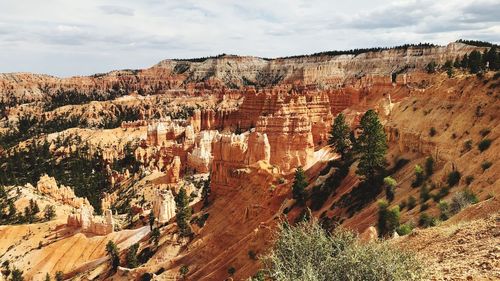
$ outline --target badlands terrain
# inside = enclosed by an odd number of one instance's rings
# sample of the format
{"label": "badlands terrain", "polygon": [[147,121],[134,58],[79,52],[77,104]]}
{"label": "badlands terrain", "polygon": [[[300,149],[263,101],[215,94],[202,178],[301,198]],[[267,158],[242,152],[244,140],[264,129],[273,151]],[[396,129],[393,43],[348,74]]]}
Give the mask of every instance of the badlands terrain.
{"label": "badlands terrain", "polygon": [[[500,81],[498,52],[495,46],[482,42],[461,41],[442,46],[423,44],[271,59],[227,55],[187,60],[165,60],[147,69],[114,71],[91,76],[64,78],[28,73],[0,73],[0,280],[9,280],[20,271],[27,280],[88,280],[248,280],[266,268],[261,259],[273,246],[278,224],[287,221],[292,224],[311,216],[328,231],[341,227],[354,231],[364,240],[386,239],[390,246],[412,251],[426,263],[426,280],[500,280],[499,151]],[[339,150],[329,142],[334,119],[343,114],[354,144],[362,133],[362,118],[369,109],[375,112],[382,126],[387,149],[384,155],[384,183],[370,184],[358,171],[361,162],[357,153],[348,160],[340,158]],[[387,233],[381,233],[379,210],[384,199],[388,210],[398,209],[397,224]],[[292,192],[299,166],[304,172],[306,187],[301,197]]]}

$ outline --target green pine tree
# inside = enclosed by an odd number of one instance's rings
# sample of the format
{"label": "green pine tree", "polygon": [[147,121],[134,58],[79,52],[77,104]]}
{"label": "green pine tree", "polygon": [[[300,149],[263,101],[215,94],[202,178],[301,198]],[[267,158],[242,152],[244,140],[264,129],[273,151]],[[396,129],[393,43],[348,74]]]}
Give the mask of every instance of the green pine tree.
{"label": "green pine tree", "polygon": [[106,251],[108,255],[110,258],[112,267],[114,270],[119,266],[120,262],[119,255],[119,251],[116,245],[113,241],[109,240],[106,246]]}
{"label": "green pine tree", "polygon": [[303,168],[300,166],[296,169],[294,182],[292,186],[292,190],[293,198],[297,200],[299,203],[303,204],[305,200],[307,195],[306,190],[305,190],[308,184]]}
{"label": "green pine tree", "polygon": [[138,266],[139,264],[137,257],[137,252],[139,248],[139,244],[137,243],[135,243],[129,248],[126,257],[126,263],[128,268],[134,268]]}
{"label": "green pine tree", "polygon": [[189,236],[191,233],[191,228],[189,222],[192,214],[192,210],[189,206],[189,198],[186,191],[184,187],[181,187],[175,199],[176,205],[176,219],[179,229],[181,236]]}
{"label": "green pine tree", "polygon": [[351,145],[350,136],[350,129],[345,120],[345,117],[343,113],[339,113],[334,120],[329,140],[329,144],[335,148],[336,152],[340,154],[342,160],[344,160],[347,154],[349,153]]}
{"label": "green pine tree", "polygon": [[377,177],[384,173],[386,163],[385,158],[387,150],[386,136],[377,114],[372,110],[368,110],[361,119],[360,125],[362,132],[357,141],[357,149],[360,155],[360,159],[357,172],[360,175],[364,176],[367,181],[371,183],[374,183]]}
{"label": "green pine tree", "polygon": [[475,74],[480,72],[481,70],[482,60],[482,56],[480,52],[476,50],[475,50],[471,52],[469,56],[468,65],[470,73]]}

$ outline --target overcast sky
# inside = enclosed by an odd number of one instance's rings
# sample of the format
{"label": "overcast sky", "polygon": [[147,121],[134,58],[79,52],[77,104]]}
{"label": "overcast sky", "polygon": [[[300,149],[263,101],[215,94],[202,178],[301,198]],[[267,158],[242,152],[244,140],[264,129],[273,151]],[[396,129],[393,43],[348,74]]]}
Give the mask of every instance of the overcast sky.
{"label": "overcast sky", "polygon": [[311,53],[320,51],[348,49],[366,47],[400,45],[406,43],[430,42],[442,45],[460,38],[500,42],[500,0],[415,0],[411,1],[357,0],[342,1],[326,0],[133,0],[0,0],[0,72],[35,72],[61,76],[84,75],[124,68],[146,68],[165,58],[183,58],[216,55],[222,53],[271,57]]}

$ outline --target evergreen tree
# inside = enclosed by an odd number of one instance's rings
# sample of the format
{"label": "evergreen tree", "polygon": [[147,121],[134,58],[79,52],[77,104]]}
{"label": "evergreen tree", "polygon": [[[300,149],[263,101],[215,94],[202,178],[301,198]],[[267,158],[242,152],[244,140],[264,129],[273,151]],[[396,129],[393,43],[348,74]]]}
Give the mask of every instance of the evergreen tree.
{"label": "evergreen tree", "polygon": [[150,241],[151,242],[156,246],[158,246],[159,240],[161,234],[159,228],[155,227],[157,228],[154,228],[151,234]]}
{"label": "evergreen tree", "polygon": [[189,198],[184,187],[181,187],[175,199],[176,205],[176,219],[179,229],[181,236],[188,236],[191,234],[191,230],[189,222],[192,214],[192,210],[189,206]]}
{"label": "evergreen tree", "polygon": [[111,263],[113,270],[116,270],[120,263],[119,255],[119,251],[116,245],[113,241],[109,240],[106,246],[106,251],[108,256],[110,257]]}
{"label": "evergreen tree", "polygon": [[334,146],[335,150],[340,154],[342,161],[345,157],[349,152],[351,144],[350,137],[350,129],[345,121],[345,117],[343,113],[339,113],[334,120],[329,140],[330,145]]}
{"label": "evergreen tree", "polygon": [[357,148],[360,155],[360,161],[359,161],[357,173],[365,177],[368,182],[374,183],[378,176],[379,176],[384,172],[386,163],[385,156],[387,149],[386,136],[377,114],[372,110],[368,110],[361,119],[360,125],[362,132],[357,141]]}
{"label": "evergreen tree", "polygon": [[482,61],[482,57],[480,52],[476,50],[475,50],[471,52],[469,56],[468,65],[470,73],[475,74],[480,72],[481,70]]}
{"label": "evergreen tree", "polygon": [[11,274],[12,274],[11,280],[14,281],[24,281],[23,273],[24,272],[16,268],[14,268]]}
{"label": "evergreen tree", "polygon": [[492,46],[489,50],[484,57],[486,62],[487,62],[490,70],[496,70],[500,69],[500,57],[497,51],[497,50],[496,46]]}
{"label": "evergreen tree", "polygon": [[152,232],[154,224],[156,219],[154,214],[152,210],[151,211],[149,215],[149,221],[150,229]]}
{"label": "evergreen tree", "polygon": [[210,187],[210,183],[211,179],[209,174],[207,181],[204,181],[203,184],[202,191],[203,207],[207,207],[209,203],[209,199],[211,191]]}
{"label": "evergreen tree", "polygon": [[139,244],[137,243],[135,243],[129,248],[127,253],[126,258],[127,267],[130,268],[134,268],[138,266],[139,264],[137,257],[137,252],[139,248]]}
{"label": "evergreen tree", "polygon": [[462,66],[460,67],[464,69],[468,68],[469,64],[469,59],[467,54],[464,54],[464,55],[462,59],[460,65]]}
{"label": "evergreen tree", "polygon": [[461,67],[460,58],[461,57],[457,56],[454,61],[453,66],[455,68],[459,68]]}
{"label": "evergreen tree", "polygon": [[48,205],[45,209],[44,214],[44,218],[48,221],[52,220],[55,216],[55,210],[53,205]]}
{"label": "evergreen tree", "polygon": [[378,224],[377,224],[380,237],[385,237],[389,235],[392,235],[399,225],[400,213],[399,206],[392,207],[389,211],[387,201],[381,199],[378,203],[379,209],[378,213],[379,217],[378,218]]}
{"label": "evergreen tree", "polygon": [[16,209],[13,201],[11,200],[9,200],[8,203],[9,211],[8,216],[9,220],[10,218],[11,220],[15,218],[17,210]]}
{"label": "evergreen tree", "polygon": [[305,188],[307,187],[308,183],[306,179],[305,173],[301,166],[300,166],[296,169],[295,173],[295,177],[294,182],[292,186],[292,190],[293,198],[297,200],[300,204],[303,204],[305,200],[307,194]]}
{"label": "evergreen tree", "polygon": [[58,281],[62,281],[64,280],[64,276],[62,271],[57,271],[55,275],[55,280]]}
{"label": "evergreen tree", "polygon": [[38,214],[40,211],[39,207],[36,201],[32,199],[31,198],[29,202],[30,208],[30,209],[33,214],[34,215]]}
{"label": "evergreen tree", "polygon": [[45,281],[50,281],[51,279],[49,274],[47,272],[44,280]]}

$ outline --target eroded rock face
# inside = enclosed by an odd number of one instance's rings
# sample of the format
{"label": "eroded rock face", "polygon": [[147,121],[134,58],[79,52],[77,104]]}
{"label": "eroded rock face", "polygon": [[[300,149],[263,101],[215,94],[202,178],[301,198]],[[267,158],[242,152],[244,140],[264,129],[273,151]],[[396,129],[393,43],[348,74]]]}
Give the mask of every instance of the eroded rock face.
{"label": "eroded rock face", "polygon": [[106,235],[114,231],[114,222],[111,210],[108,209],[104,210],[104,217],[98,216],[93,215],[94,210],[92,206],[87,204],[82,204],[75,214],[68,215],[67,221],[67,225],[73,227],[80,227],[82,232],[90,233],[98,235]]}
{"label": "eroded rock face", "polygon": [[181,165],[181,161],[179,156],[175,156],[170,164],[165,168],[166,178],[167,183],[176,183],[179,181]]}
{"label": "eroded rock face", "polygon": [[155,199],[153,202],[152,212],[159,222],[162,223],[169,221],[173,217],[175,216],[175,211],[176,207],[175,203],[175,199],[170,189],[163,193],[156,189],[155,195]]}
{"label": "eroded rock face", "polygon": [[214,139],[219,135],[218,131],[213,130],[211,131],[201,131],[199,135],[195,141],[195,146],[192,152],[188,152],[187,159],[187,166],[193,169],[199,173],[205,173],[209,172],[213,157],[212,154],[212,143]]}
{"label": "eroded rock face", "polygon": [[55,178],[51,177],[47,175],[42,175],[37,183],[37,190],[44,195],[48,196],[52,198],[61,203],[69,205],[76,208],[80,207],[82,205],[90,205],[86,198],[81,198],[76,196],[72,188],[62,185],[58,186]]}
{"label": "eroded rock face", "polygon": [[216,138],[213,144],[212,150],[213,154],[211,181],[212,185],[218,188],[225,187],[239,187],[241,177],[250,172],[248,167],[255,164],[260,161],[270,162],[270,146],[266,135],[255,131],[238,135],[233,134],[229,135],[221,135]]}

